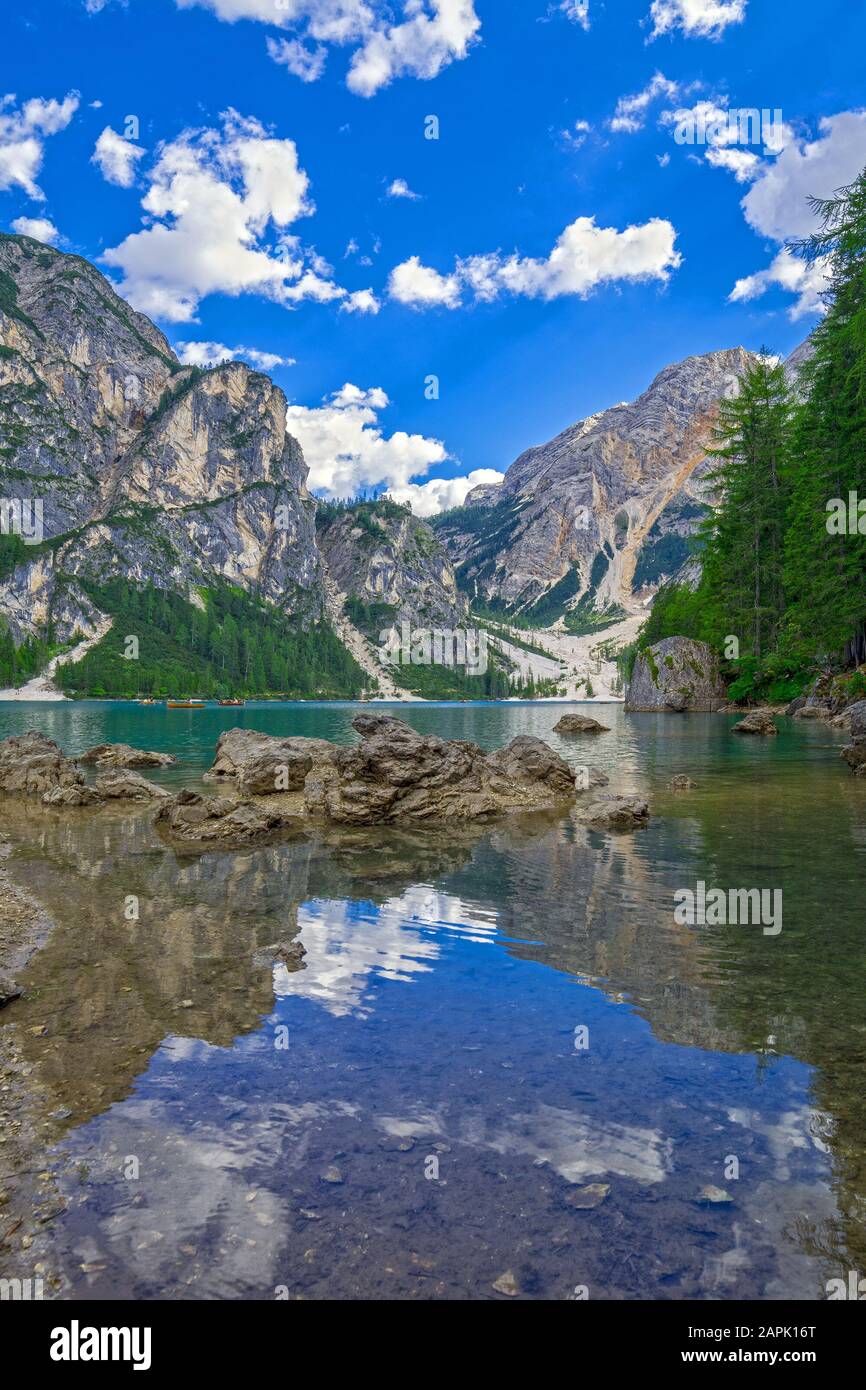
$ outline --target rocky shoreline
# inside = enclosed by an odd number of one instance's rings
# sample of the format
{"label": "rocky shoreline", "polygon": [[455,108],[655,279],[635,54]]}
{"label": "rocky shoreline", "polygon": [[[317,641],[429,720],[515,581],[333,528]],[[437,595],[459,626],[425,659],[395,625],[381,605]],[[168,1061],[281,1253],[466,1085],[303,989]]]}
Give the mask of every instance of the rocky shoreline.
{"label": "rocky shoreline", "polygon": [[[14,978],[32,956],[47,940],[53,925],[39,905],[15,883],[0,862],[0,1277],[36,1281],[31,1286],[47,1298],[60,1289],[60,1280],[51,1265],[50,1222],[65,1206],[51,1174],[40,1165],[47,1145],[45,1131],[50,1121],[40,1113],[33,1087],[32,1067],[25,1061],[15,1025],[14,1002],[20,992]],[[0,843],[0,854],[9,851],[5,840]]]}

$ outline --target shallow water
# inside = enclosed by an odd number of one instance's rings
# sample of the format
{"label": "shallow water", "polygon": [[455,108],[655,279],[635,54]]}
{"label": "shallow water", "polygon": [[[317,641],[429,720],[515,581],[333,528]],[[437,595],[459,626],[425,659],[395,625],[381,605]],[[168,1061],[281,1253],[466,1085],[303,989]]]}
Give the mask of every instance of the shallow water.
{"label": "shallow water", "polygon": [[[11,837],[10,873],[45,904],[58,926],[19,978],[28,995],[3,1013],[32,1067],[33,1096],[50,1123],[50,1167],[70,1205],[50,1226],[68,1294],[75,1296],[498,1298],[491,1284],[510,1269],[525,1297],[658,1298],[825,1298],[825,1280],[866,1268],[866,953],[863,912],[866,877],[866,783],[852,778],[838,757],[841,735],[785,720],[777,740],[735,738],[729,717],[628,715],[613,705],[592,710],[614,730],[592,739],[552,735],[560,706],[420,706],[398,712],[420,729],[496,747],[522,732],[544,736],[575,765],[587,760],[610,773],[613,789],[646,792],[655,813],[647,831],[619,837],[586,830],[569,814],[463,828],[309,833],[254,851],[178,858],[152,831],[150,811],[54,813],[17,803],[0,807],[0,829]],[[0,708],[0,736],[39,726],[72,754],[109,739],[176,752],[184,761],[158,780],[197,787],[221,730],[235,725],[349,741],[355,706],[267,705],[199,712],[94,703]],[[778,937],[751,925],[688,928],[674,923],[674,891],[703,880],[710,886],[782,889],[785,917]],[[301,936],[305,968],[292,972],[262,948]],[[688,772],[699,786],[687,794],[665,789],[673,772]],[[126,920],[129,896],[139,899],[138,920]],[[699,1200],[709,1185],[731,1200]]]}

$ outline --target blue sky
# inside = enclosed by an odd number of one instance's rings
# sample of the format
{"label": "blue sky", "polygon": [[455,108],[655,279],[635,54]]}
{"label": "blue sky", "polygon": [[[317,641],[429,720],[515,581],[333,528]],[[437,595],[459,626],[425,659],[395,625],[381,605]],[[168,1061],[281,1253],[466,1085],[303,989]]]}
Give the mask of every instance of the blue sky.
{"label": "blue sky", "polygon": [[[507,467],[520,452],[589,413],[639,393],[662,366],[688,355],[741,344],[789,352],[815,324],[821,273],[808,276],[783,245],[809,229],[806,193],[826,194],[866,166],[866,6],[855,0],[591,0],[204,0],[7,0],[0,21],[5,102],[0,112],[0,227],[29,230],[95,261],[190,360],[211,359],[220,347],[265,363],[292,403],[291,426],[303,442],[317,490],[345,493],[385,485],[426,513],[461,499],[466,485],[427,484]],[[742,142],[730,113],[753,108],[782,113]],[[706,130],[705,144],[684,140]]]}

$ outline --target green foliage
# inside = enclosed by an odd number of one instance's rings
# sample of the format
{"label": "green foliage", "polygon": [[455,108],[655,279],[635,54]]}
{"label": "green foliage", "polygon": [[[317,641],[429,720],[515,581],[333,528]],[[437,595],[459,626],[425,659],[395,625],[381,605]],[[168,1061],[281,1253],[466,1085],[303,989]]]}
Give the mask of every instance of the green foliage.
{"label": "green foliage", "polygon": [[[223,698],[279,695],[291,698],[354,698],[364,687],[363,673],[329,627],[321,624],[305,632],[294,619],[229,584],[201,592],[205,608],[201,609],[179,595],[150,587],[135,589],[119,578],[103,585],[81,584],[98,607],[115,618],[111,632],[79,662],[58,669],[58,681],[69,695],[131,698],[140,695],[192,695]],[[139,639],[139,659],[126,660],[123,640],[131,634]]]}
{"label": "green foliage", "polygon": [[811,338],[815,353],[802,372],[798,400],[791,397],[782,367],[765,358],[745,373],[737,396],[722,403],[713,456],[720,461],[714,477],[721,504],[703,526],[703,573],[697,590],[671,586],[661,589],[637,643],[641,649],[674,634],[706,641],[721,654],[730,635],[740,640],[739,660],[722,668],[733,679],[728,693],[735,700],[785,701],[798,696],[817,671],[854,663],[866,629],[866,535],[828,525],[828,504],[863,489],[866,452],[866,173],[832,199],[813,202],[822,230],[798,249],[808,260],[827,257],[831,285],[826,316]]}

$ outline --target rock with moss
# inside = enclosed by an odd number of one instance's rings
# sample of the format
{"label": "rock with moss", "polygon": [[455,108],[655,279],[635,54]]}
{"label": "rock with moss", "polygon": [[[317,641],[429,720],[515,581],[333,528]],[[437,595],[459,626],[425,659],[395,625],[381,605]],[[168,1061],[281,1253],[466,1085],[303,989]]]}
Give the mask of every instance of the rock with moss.
{"label": "rock with moss", "polygon": [[626,711],[667,712],[711,712],[723,708],[726,703],[726,690],[720,674],[718,656],[708,644],[683,637],[669,637],[638,653],[626,693],[625,704]]}

